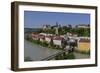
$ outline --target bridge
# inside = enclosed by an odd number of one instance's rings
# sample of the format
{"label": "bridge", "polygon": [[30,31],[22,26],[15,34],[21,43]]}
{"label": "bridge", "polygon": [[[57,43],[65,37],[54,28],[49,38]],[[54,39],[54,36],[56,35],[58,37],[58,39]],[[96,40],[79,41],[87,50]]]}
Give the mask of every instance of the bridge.
{"label": "bridge", "polygon": [[48,60],[53,60],[54,58],[54,61],[56,57],[57,58],[59,59],[59,56],[62,57],[66,54],[67,55],[68,54],[68,50],[64,50],[60,52],[59,52],[48,57],[41,60],[41,61]]}

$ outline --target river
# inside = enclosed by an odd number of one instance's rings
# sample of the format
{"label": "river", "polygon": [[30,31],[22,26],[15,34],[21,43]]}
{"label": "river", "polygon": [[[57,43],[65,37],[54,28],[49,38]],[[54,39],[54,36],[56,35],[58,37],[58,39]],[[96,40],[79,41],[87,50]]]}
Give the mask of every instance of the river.
{"label": "river", "polygon": [[29,58],[33,61],[39,61],[45,58],[57,53],[61,51],[61,50],[54,49],[43,47],[39,45],[32,43],[26,40],[24,40],[24,58]]}

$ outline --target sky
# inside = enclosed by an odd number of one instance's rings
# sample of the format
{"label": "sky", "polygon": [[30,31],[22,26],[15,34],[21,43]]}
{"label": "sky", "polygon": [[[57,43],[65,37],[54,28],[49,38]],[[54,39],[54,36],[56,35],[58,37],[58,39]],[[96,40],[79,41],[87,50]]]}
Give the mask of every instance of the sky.
{"label": "sky", "polygon": [[80,13],[69,13],[65,12],[67,13],[59,12],[47,12],[33,11],[24,11],[24,27],[27,28],[41,28],[43,25],[47,24],[54,25],[56,24],[56,22],[62,26],[69,24],[73,25],[74,26],[78,24],[90,24],[90,14]]}

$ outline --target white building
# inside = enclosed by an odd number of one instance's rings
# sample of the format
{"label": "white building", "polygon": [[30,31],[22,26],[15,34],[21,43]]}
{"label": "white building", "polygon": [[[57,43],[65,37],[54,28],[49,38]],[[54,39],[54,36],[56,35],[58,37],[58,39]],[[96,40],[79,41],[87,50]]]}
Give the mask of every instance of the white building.
{"label": "white building", "polygon": [[41,35],[47,36],[47,34],[45,33],[38,33]]}
{"label": "white building", "polygon": [[45,36],[41,35],[39,35],[39,39],[41,42],[45,41]]}
{"label": "white building", "polygon": [[34,34],[32,33],[31,35],[33,40],[38,40],[39,39],[39,35],[38,34]]}
{"label": "white building", "polygon": [[43,25],[43,30],[50,29],[51,29],[51,26],[47,24],[45,25]]}
{"label": "white building", "polygon": [[90,28],[90,27],[89,23],[88,25],[82,24],[78,25],[76,25],[76,28]]}
{"label": "white building", "polygon": [[55,45],[61,46],[62,44],[62,42],[63,38],[58,36],[55,36],[53,39],[54,46]]}
{"label": "white building", "polygon": [[50,43],[52,38],[52,36],[45,36],[45,41],[48,43]]}

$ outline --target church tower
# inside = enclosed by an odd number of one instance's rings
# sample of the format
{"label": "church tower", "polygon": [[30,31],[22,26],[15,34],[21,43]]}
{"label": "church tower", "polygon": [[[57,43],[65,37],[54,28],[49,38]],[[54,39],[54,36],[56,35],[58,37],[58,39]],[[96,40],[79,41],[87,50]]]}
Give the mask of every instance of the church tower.
{"label": "church tower", "polygon": [[59,29],[58,25],[57,21],[56,23],[55,32],[57,36],[59,32],[58,31],[58,27]]}

